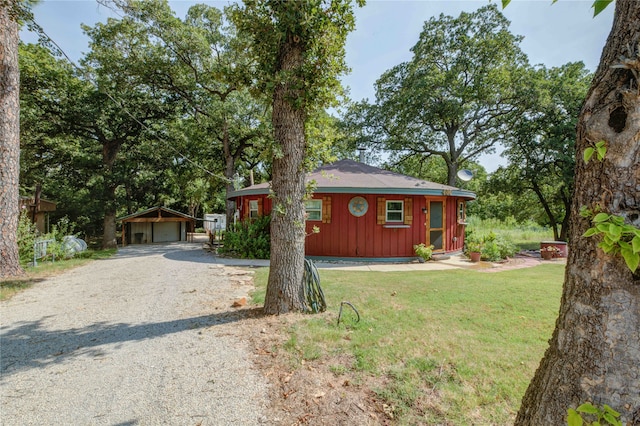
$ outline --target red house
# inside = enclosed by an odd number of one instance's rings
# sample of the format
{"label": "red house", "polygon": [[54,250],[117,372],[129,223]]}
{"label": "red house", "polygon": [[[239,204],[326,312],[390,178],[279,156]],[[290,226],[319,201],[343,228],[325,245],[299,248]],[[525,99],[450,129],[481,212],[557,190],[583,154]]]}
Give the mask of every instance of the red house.
{"label": "red house", "polygon": [[[447,253],[463,250],[466,210],[466,202],[476,197],[472,192],[403,175],[384,170],[351,160],[342,160],[335,163],[323,166],[308,175],[307,181],[316,181],[316,189],[311,200],[305,202],[307,217],[306,225],[307,233],[305,252],[308,257],[325,259],[348,258],[360,258],[364,260],[383,260],[404,261],[416,258],[413,246],[420,243],[434,246],[434,253]],[[232,192],[229,197],[235,201],[242,220],[269,214],[272,208],[268,183],[263,183]],[[314,225],[320,229],[320,233],[312,233]]]}

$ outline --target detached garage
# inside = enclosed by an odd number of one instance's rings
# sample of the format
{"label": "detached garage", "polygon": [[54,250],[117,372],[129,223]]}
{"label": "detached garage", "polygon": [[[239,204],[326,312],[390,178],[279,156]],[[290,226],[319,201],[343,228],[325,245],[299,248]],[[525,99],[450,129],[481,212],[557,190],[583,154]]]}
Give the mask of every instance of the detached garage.
{"label": "detached garage", "polygon": [[195,230],[195,224],[196,218],[165,207],[155,207],[117,219],[122,222],[122,245],[133,244],[142,244],[168,242],[187,241],[187,234]]}

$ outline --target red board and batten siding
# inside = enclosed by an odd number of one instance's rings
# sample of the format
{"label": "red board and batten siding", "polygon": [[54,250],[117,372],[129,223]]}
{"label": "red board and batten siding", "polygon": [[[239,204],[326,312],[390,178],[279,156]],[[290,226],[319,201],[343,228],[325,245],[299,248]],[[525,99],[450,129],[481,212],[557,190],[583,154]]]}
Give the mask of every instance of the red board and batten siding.
{"label": "red board and batten siding", "polygon": [[[413,248],[416,241],[424,240],[424,226],[415,221],[406,228],[387,228],[377,223],[377,203],[380,196],[375,194],[318,194],[314,199],[331,198],[331,216],[330,223],[319,221],[306,221],[308,236],[306,240],[306,254],[310,256],[355,257],[410,257],[415,256]],[[348,209],[349,202],[355,195],[366,199],[368,206],[367,213],[360,217],[353,216]],[[388,201],[393,200],[403,201],[408,197],[393,195],[384,195],[384,199]],[[412,216],[416,218],[420,209],[414,200],[412,210]],[[321,231],[316,234],[312,234],[312,226],[317,226]]]}
{"label": "red board and batten siding", "polygon": [[[426,197],[422,195],[408,195],[340,193],[324,194],[316,193],[313,198],[322,200],[322,220],[307,220],[306,225],[305,253],[309,256],[380,258],[415,257],[413,246],[426,241],[426,214],[422,212],[428,201],[443,201],[445,214],[444,235],[444,252],[462,251],[464,235],[464,225],[458,224],[458,203],[465,199],[453,197]],[[388,201],[396,200],[405,202],[405,218],[410,217],[401,227],[388,227],[394,224],[381,224],[378,217],[378,200]],[[241,218],[248,218],[248,200],[261,200],[260,205],[263,214],[269,214],[272,208],[271,201],[266,195],[241,196]],[[357,196],[367,199],[368,207],[367,213],[359,218],[350,213],[348,207],[350,200]],[[314,225],[320,229],[320,233],[313,233]]]}

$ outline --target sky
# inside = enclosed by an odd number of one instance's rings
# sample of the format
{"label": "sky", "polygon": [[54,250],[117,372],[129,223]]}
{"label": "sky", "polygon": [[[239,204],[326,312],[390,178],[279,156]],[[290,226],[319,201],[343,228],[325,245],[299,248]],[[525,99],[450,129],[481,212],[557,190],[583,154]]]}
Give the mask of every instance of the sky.
{"label": "sky", "polygon": [[[459,1],[455,0],[368,0],[365,6],[356,10],[356,29],[348,36],[346,46],[346,60],[352,72],[341,79],[349,89],[353,100],[375,99],[375,81],[386,71],[400,63],[411,59],[411,49],[417,42],[424,22],[441,14],[457,17],[462,11],[471,12],[489,3],[488,0]],[[582,61],[589,70],[595,71],[612,24],[614,7],[610,6],[597,17],[593,17],[592,1],[576,0],[560,0],[553,4],[550,0],[512,0],[511,4],[501,12],[511,21],[510,29],[513,34],[525,36],[520,46],[532,64],[542,64],[548,68],[562,65],[568,62]],[[35,20],[72,60],[77,60],[88,51],[88,41],[79,25],[84,24],[91,26],[114,15],[112,11],[93,0],[45,0],[34,7]],[[480,163],[490,172],[507,162],[497,154],[482,156]],[[170,4],[178,16],[183,18],[192,1],[174,0]],[[24,42],[37,42],[36,36],[23,31],[21,37]],[[229,1],[199,1],[220,8],[228,5]]]}

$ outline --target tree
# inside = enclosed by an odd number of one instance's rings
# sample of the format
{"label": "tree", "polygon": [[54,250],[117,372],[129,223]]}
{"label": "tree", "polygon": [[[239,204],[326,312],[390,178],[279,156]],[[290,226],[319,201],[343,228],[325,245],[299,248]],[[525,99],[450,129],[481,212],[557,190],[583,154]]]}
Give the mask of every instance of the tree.
{"label": "tree", "polygon": [[[223,160],[221,178],[225,181],[227,194],[234,190],[234,177],[243,162],[252,163],[271,139],[270,127],[265,125],[268,109],[265,98],[261,96],[249,96],[248,89],[251,78],[250,60],[233,26],[226,22],[224,14],[218,9],[202,4],[191,6],[184,20],[177,18],[165,0],[147,0],[134,2],[113,0],[127,14],[124,21],[141,29],[133,35],[145,44],[154,44],[157,48],[156,54],[146,57],[142,68],[130,70],[144,78],[150,86],[171,92],[185,104],[185,111],[193,116],[194,124],[206,130],[206,138],[200,139],[202,152],[199,162],[212,166],[218,158]],[[231,223],[235,208],[232,200],[226,200],[227,221]],[[113,41],[131,36],[130,32],[123,33],[112,32]]]}
{"label": "tree", "polygon": [[19,173],[20,139],[19,130],[20,126],[18,46],[19,42],[18,29],[18,12],[17,1],[3,0],[0,4],[0,278],[21,275],[23,271],[19,263],[17,240],[17,232],[19,216]]}
{"label": "tree", "polygon": [[566,241],[567,235],[575,166],[575,128],[580,110],[589,86],[592,76],[582,63],[570,63],[557,68],[547,69],[541,66],[532,71],[527,88],[531,94],[527,97],[529,105],[519,116],[513,124],[513,133],[503,154],[509,161],[509,168],[514,184],[512,190],[520,195],[525,191],[533,191],[546,217],[546,221],[552,228],[555,240]]}
{"label": "tree", "polygon": [[302,282],[304,263],[304,221],[305,173],[304,162],[307,146],[305,126],[313,111],[329,105],[341,88],[337,76],[346,70],[344,45],[347,33],[355,27],[351,0],[336,0],[329,2],[318,0],[285,1],[279,0],[246,0],[243,7],[234,7],[233,19],[240,31],[250,37],[250,48],[256,60],[256,75],[257,89],[268,93],[272,99],[272,122],[275,142],[271,184],[273,204],[271,224],[271,247],[270,270],[264,309],[267,315],[306,310]]}
{"label": "tree", "polygon": [[[526,392],[516,420],[517,425],[564,424],[569,406],[575,408],[587,400],[599,406],[606,404],[620,412],[621,423],[637,425],[640,421],[640,313],[640,274],[635,263],[640,256],[640,144],[638,140],[640,132],[640,98],[638,94],[640,65],[640,53],[638,43],[640,39],[640,4],[634,0],[616,0],[613,26],[580,115],[577,128],[575,187],[571,210],[569,238],[569,252],[559,316],[550,344],[533,379]],[[623,237],[615,250],[606,253],[616,240],[616,222],[599,228],[608,232],[585,238],[584,233],[594,225],[593,221],[614,215],[636,234],[632,246],[625,246]],[[590,151],[598,147],[600,156],[584,162],[584,154]]]}
{"label": "tree", "polygon": [[377,109],[374,124],[384,137],[382,141],[384,147],[399,156],[439,156],[445,161],[448,171],[447,183],[455,186],[457,170],[466,162],[473,160],[483,153],[491,153],[495,144],[502,141],[511,121],[517,114],[521,87],[522,69],[528,62],[519,47],[520,37],[509,33],[509,21],[500,13],[495,5],[489,5],[470,13],[464,12],[457,18],[443,15],[426,21],[417,44],[412,48],[413,56],[411,61],[400,64],[383,74],[376,84]]}

